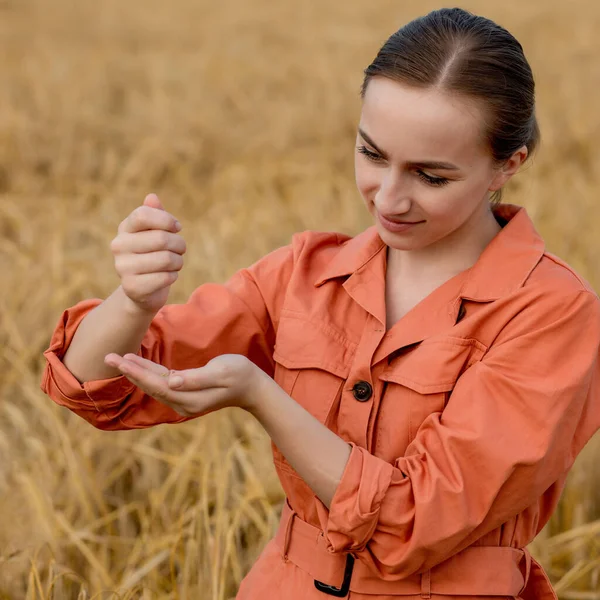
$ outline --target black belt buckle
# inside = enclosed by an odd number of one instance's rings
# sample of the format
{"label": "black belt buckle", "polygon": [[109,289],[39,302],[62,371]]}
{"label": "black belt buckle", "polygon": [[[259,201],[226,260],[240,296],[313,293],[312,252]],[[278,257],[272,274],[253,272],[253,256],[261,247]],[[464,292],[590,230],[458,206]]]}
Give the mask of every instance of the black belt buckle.
{"label": "black belt buckle", "polygon": [[355,560],[354,556],[350,552],[347,556],[343,582],[341,588],[337,588],[333,586],[328,585],[316,580],[314,580],[315,587],[320,591],[332,596],[343,598],[348,594]]}

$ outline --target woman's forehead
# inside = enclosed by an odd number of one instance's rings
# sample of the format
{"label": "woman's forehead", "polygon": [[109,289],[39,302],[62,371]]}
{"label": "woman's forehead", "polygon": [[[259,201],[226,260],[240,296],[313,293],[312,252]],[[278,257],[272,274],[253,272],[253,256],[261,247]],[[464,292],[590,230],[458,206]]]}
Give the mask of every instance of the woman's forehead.
{"label": "woman's forehead", "polygon": [[483,119],[481,111],[476,102],[432,88],[409,87],[389,79],[378,77],[370,81],[364,98],[360,123],[360,128],[367,133],[381,151],[407,160],[433,158],[459,161],[480,155],[485,151],[483,135]]}

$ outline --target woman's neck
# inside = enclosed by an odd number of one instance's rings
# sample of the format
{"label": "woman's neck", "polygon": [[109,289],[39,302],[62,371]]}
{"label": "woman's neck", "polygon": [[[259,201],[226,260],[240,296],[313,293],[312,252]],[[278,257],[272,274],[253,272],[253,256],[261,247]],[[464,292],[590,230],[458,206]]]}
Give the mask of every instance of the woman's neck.
{"label": "woman's neck", "polygon": [[399,250],[387,247],[387,268],[394,278],[409,279],[417,277],[421,278],[425,277],[446,279],[474,266],[482,252],[502,228],[491,211],[486,207],[485,212],[476,219],[469,219],[465,224],[448,236],[437,242],[419,250]]}

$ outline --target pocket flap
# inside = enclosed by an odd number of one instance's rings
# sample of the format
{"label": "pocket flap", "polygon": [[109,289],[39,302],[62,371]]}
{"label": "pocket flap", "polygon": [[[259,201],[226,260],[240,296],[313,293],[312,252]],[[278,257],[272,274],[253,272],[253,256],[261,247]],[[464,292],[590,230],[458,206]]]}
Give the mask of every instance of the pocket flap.
{"label": "pocket flap", "polygon": [[346,338],[325,323],[310,321],[300,317],[286,315],[281,318],[277,333],[274,350],[274,360],[289,369],[315,368],[325,370],[343,378],[348,376],[357,345]]}
{"label": "pocket flap", "polygon": [[393,364],[379,377],[383,380],[399,384],[412,389],[422,394],[427,394],[452,391],[457,380],[464,371],[474,363],[480,360],[486,349],[484,345],[474,339],[454,338],[447,337],[440,340],[424,341],[420,345],[395,359]]}

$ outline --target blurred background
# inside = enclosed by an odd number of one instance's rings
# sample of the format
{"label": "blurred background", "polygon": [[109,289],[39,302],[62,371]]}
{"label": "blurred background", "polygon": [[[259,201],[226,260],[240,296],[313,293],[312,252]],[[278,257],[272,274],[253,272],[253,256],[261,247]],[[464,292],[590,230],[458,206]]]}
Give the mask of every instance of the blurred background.
{"label": "blurred background", "polygon": [[[372,223],[354,184],[353,157],[362,73],[386,38],[409,20],[441,6],[438,2],[403,0],[274,2],[270,0],[128,0],[54,0],[0,0],[0,499],[0,600],[116,598],[226,600],[234,597],[240,582],[275,529],[283,496],[271,462],[268,438],[254,419],[233,408],[182,425],[115,433],[100,432],[50,401],[39,389],[44,349],[62,311],[82,299],[108,296],[119,284],[109,246],[120,222],[151,192],[157,192],[167,209],[181,219],[188,249],[185,268],[173,288],[169,302],[184,302],[195,287],[206,281],[222,281],[276,247],[287,244],[295,231],[314,229],[356,234]],[[542,146],[532,162],[508,186],[503,201],[526,206],[548,246],[600,290],[599,177],[600,4],[594,0],[506,2],[465,0],[460,6],[498,21],[521,41],[536,76]],[[548,571],[562,599],[600,599],[600,476],[597,458],[600,442],[597,435],[578,459],[556,514],[530,548]]]}

